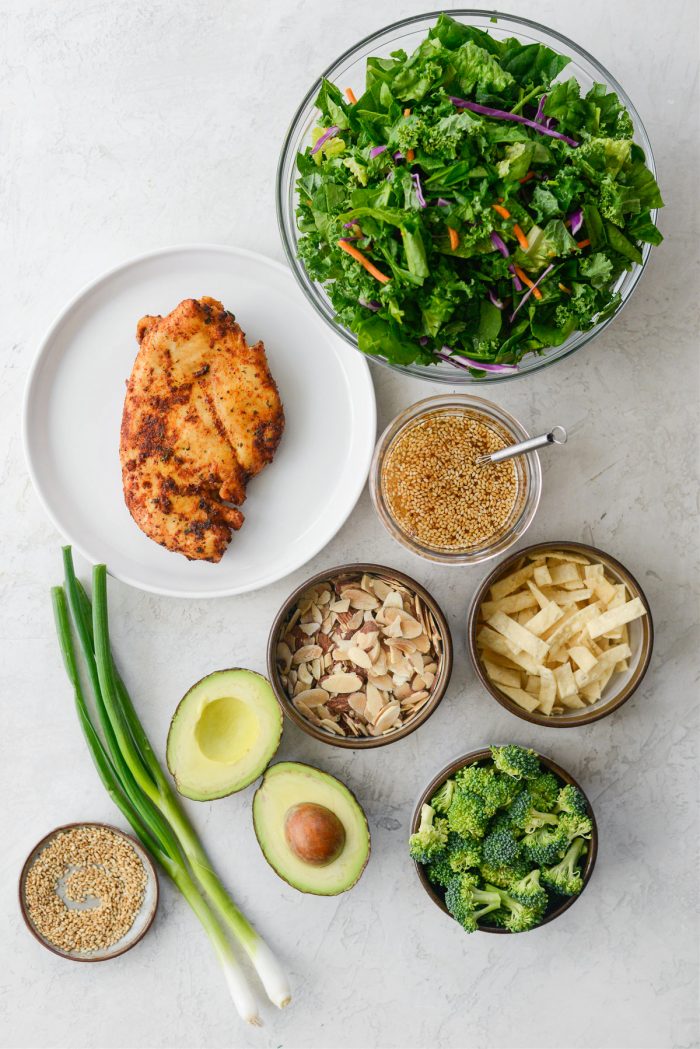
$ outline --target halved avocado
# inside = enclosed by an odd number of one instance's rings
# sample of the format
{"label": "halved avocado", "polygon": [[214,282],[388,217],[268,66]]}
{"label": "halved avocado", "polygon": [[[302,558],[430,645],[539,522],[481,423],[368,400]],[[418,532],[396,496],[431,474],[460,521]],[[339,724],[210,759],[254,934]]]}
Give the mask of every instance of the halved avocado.
{"label": "halved avocado", "polygon": [[172,719],[167,739],[166,760],[179,792],[184,796],[197,801],[213,800],[241,790],[260,776],[278,748],[282,731],[282,712],[268,680],[260,674],[244,669],[231,669],[214,672],[197,682],[181,700]]}
{"label": "halved avocado", "polygon": [[350,889],[362,874],[370,855],[370,834],[365,814],[352,792],[336,778],[312,766],[295,762],[280,762],[267,769],[253,799],[253,819],[256,836],[266,860],[281,878],[302,892],[320,895],[336,895]]}

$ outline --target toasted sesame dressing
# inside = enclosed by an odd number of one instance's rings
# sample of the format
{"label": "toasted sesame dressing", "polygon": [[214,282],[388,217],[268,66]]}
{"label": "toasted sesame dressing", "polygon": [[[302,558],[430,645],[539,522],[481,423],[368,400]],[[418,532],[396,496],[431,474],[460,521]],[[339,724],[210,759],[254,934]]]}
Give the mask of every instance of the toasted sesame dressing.
{"label": "toasted sesame dressing", "polygon": [[436,550],[461,551],[483,546],[504,530],[514,510],[518,493],[517,473],[513,461],[477,466],[477,457],[503,448],[507,443],[495,430],[467,414],[436,413],[423,418],[400,434],[389,451],[382,472],[382,487],[389,511],[398,527],[418,543]]}

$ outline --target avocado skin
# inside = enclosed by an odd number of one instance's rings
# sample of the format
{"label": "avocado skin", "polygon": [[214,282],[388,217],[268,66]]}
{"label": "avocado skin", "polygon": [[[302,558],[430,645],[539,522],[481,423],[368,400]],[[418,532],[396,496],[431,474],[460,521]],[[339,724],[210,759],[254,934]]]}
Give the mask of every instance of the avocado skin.
{"label": "avocado skin", "polygon": [[[371,853],[371,835],[366,815],[354,792],[347,785],[331,774],[307,763],[290,761],[285,761],[269,765],[263,776],[262,782],[254,794],[252,811],[253,817],[253,828],[261,851],[266,861],[278,877],[291,887],[307,895],[332,896],[339,895],[349,890],[355,886],[364,872],[369,861]],[[362,821],[361,825],[366,833],[367,843],[367,850],[365,858],[353,881],[338,889],[318,892],[306,888],[302,888],[289,878],[272,863],[267,853],[260,829],[255,819],[255,801],[259,792],[263,789],[267,775],[282,764],[308,770],[325,778],[337,781],[347,792],[355,806]],[[284,834],[283,825],[279,833]]]}
{"label": "avocado skin", "polygon": [[[258,672],[242,667],[229,667],[210,672],[193,683],[179,702],[172,716],[166,739],[166,765],[175,783],[178,793],[190,800],[203,802],[216,800],[233,795],[246,788],[263,774],[267,766],[279,747],[283,729],[283,709],[268,678]],[[231,789],[194,797],[183,789],[178,781],[177,776],[171,765],[170,756],[171,739],[178,716],[194,690],[215,675],[226,674],[232,672],[241,672],[259,678],[269,686],[278,708],[279,718],[279,733],[277,737],[277,744],[266,765],[258,770],[243,782]]]}

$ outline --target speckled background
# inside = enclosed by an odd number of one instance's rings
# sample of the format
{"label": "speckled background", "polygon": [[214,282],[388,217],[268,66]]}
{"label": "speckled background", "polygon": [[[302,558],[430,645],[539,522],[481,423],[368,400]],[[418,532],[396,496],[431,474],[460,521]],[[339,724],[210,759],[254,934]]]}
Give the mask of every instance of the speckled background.
{"label": "speckled background", "polygon": [[[341,561],[376,559],[413,573],[434,592],[450,617],[457,649],[453,683],[437,715],[414,736],[380,752],[350,755],[316,743],[288,724],[279,756],[317,763],[348,781],[366,806],[373,839],[372,861],[357,888],[336,900],[304,897],[277,879],[256,849],[250,818],[251,792],[193,808],[194,818],[236,898],[280,951],[292,974],[296,1000],[285,1014],[266,1013],[263,1031],[241,1029],[208,944],[187,906],[166,885],[154,930],[134,952],[102,966],[73,965],[44,952],[23,929],[16,902],[16,879],[26,851],[52,826],[75,819],[121,821],[98,783],[77,726],[53,637],[47,587],[60,577],[59,540],[30,488],[20,446],[19,407],[25,375],[40,336],[65,300],[99,272],[138,252],[185,241],[231,243],[281,258],[272,193],[278,150],[295,105],[321,67],[371,29],[425,7],[419,2],[242,0],[0,1],[2,364],[0,431],[3,527],[1,577],[2,751],[0,789],[3,811],[0,1033],[4,1047],[532,1047],[685,1047],[697,1044],[697,689],[694,682],[697,594],[692,588],[696,530],[697,304],[697,2],[510,0],[509,9],[557,27],[597,56],[624,84],[647,124],[668,205],[660,221],[665,235],[630,306],[591,348],[536,377],[505,385],[497,398],[535,433],[557,421],[569,427],[570,444],[545,459],[544,499],[527,540],[566,538],[594,542],[624,560],[646,589],[656,619],[657,643],[652,667],[639,693],[618,714],[589,728],[561,732],[528,726],[499,708],[475,682],[463,645],[465,608],[486,568],[457,571],[427,565],[405,553],[384,535],[365,494],[338,537],[305,569],[257,594],[211,602],[170,601],[111,584],[115,644],[147,728],[161,749],[174,703],[197,677],[233,662],[263,671],[267,627],[282,600],[308,573]],[[578,776],[593,800],[601,831],[599,863],[588,891],[561,921],[522,937],[466,936],[426,900],[403,850],[415,797],[429,777],[452,757],[487,742],[509,738],[547,752]],[[373,367],[382,426],[400,409],[434,388]]]}

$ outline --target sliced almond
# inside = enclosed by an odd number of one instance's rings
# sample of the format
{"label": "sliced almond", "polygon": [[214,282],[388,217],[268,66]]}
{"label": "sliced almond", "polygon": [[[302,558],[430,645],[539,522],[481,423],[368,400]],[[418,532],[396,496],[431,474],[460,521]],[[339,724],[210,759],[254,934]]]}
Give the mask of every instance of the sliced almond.
{"label": "sliced almond", "polygon": [[350,603],[348,599],[345,598],[336,600],[330,603],[330,611],[337,613],[343,613],[349,611]]}
{"label": "sliced almond", "polygon": [[305,690],[297,695],[296,699],[303,703],[309,707],[313,707],[325,703],[329,698],[329,694],[324,688],[315,688]]}
{"label": "sliced almond", "polygon": [[385,611],[390,608],[398,608],[403,610],[404,604],[401,594],[396,590],[390,590],[384,599],[383,603],[383,607]]}
{"label": "sliced almond", "polygon": [[348,703],[351,709],[360,715],[364,715],[365,710],[367,703],[367,698],[364,692],[356,692],[358,693],[353,693],[348,696]]}
{"label": "sliced almond", "polygon": [[359,610],[369,610],[377,608],[379,603],[376,597],[372,594],[362,589],[351,587],[343,588],[342,597],[350,601],[350,607]]}
{"label": "sliced almond", "polygon": [[356,646],[352,646],[348,651],[348,655],[351,661],[356,665],[364,669],[369,670],[372,668],[372,663],[367,652]]}
{"label": "sliced almond", "polygon": [[368,720],[373,721],[379,715],[385,704],[381,692],[374,686],[368,683],[366,694],[366,705],[363,713]]}
{"label": "sliced almond", "polygon": [[324,654],[319,645],[305,645],[298,649],[293,656],[293,664],[296,665],[309,662],[314,659],[318,658]]}
{"label": "sliced almond", "polygon": [[300,665],[297,673],[298,679],[298,683],[302,684],[308,687],[313,684],[313,679],[307,664]]}
{"label": "sliced almond", "polygon": [[276,655],[277,659],[285,673],[288,672],[292,664],[292,652],[288,645],[283,640],[276,645]]}
{"label": "sliced almond", "polygon": [[374,724],[375,729],[381,733],[392,727],[400,717],[400,704],[395,702],[387,705],[381,712]]}
{"label": "sliced almond", "polygon": [[374,578],[372,581],[372,589],[375,595],[383,602],[391,591],[391,588],[387,582],[379,578]]}
{"label": "sliced almond", "polygon": [[397,700],[401,701],[406,699],[411,695],[413,690],[410,684],[407,682],[396,687],[394,691],[394,694]]}
{"label": "sliced almond", "polygon": [[318,624],[314,622],[304,623],[299,624],[299,628],[306,636],[311,636],[317,633],[319,628]]}
{"label": "sliced almond", "polygon": [[361,679],[354,673],[333,673],[323,678],[321,683],[323,687],[330,692],[347,694],[359,691],[362,685]]}
{"label": "sliced almond", "polygon": [[322,657],[315,657],[309,665],[311,674],[317,681],[319,679],[322,673]]}
{"label": "sliced almond", "polygon": [[418,674],[416,674],[411,683],[411,686],[414,692],[419,692],[425,689],[426,682],[422,676]]}
{"label": "sliced almond", "polygon": [[379,675],[369,672],[368,675],[368,683],[380,690],[385,691],[393,691],[394,683],[389,674]]}
{"label": "sliced almond", "polygon": [[338,735],[345,736],[346,734],[344,729],[339,724],[332,720],[327,718],[322,718],[319,724],[328,731]]}

